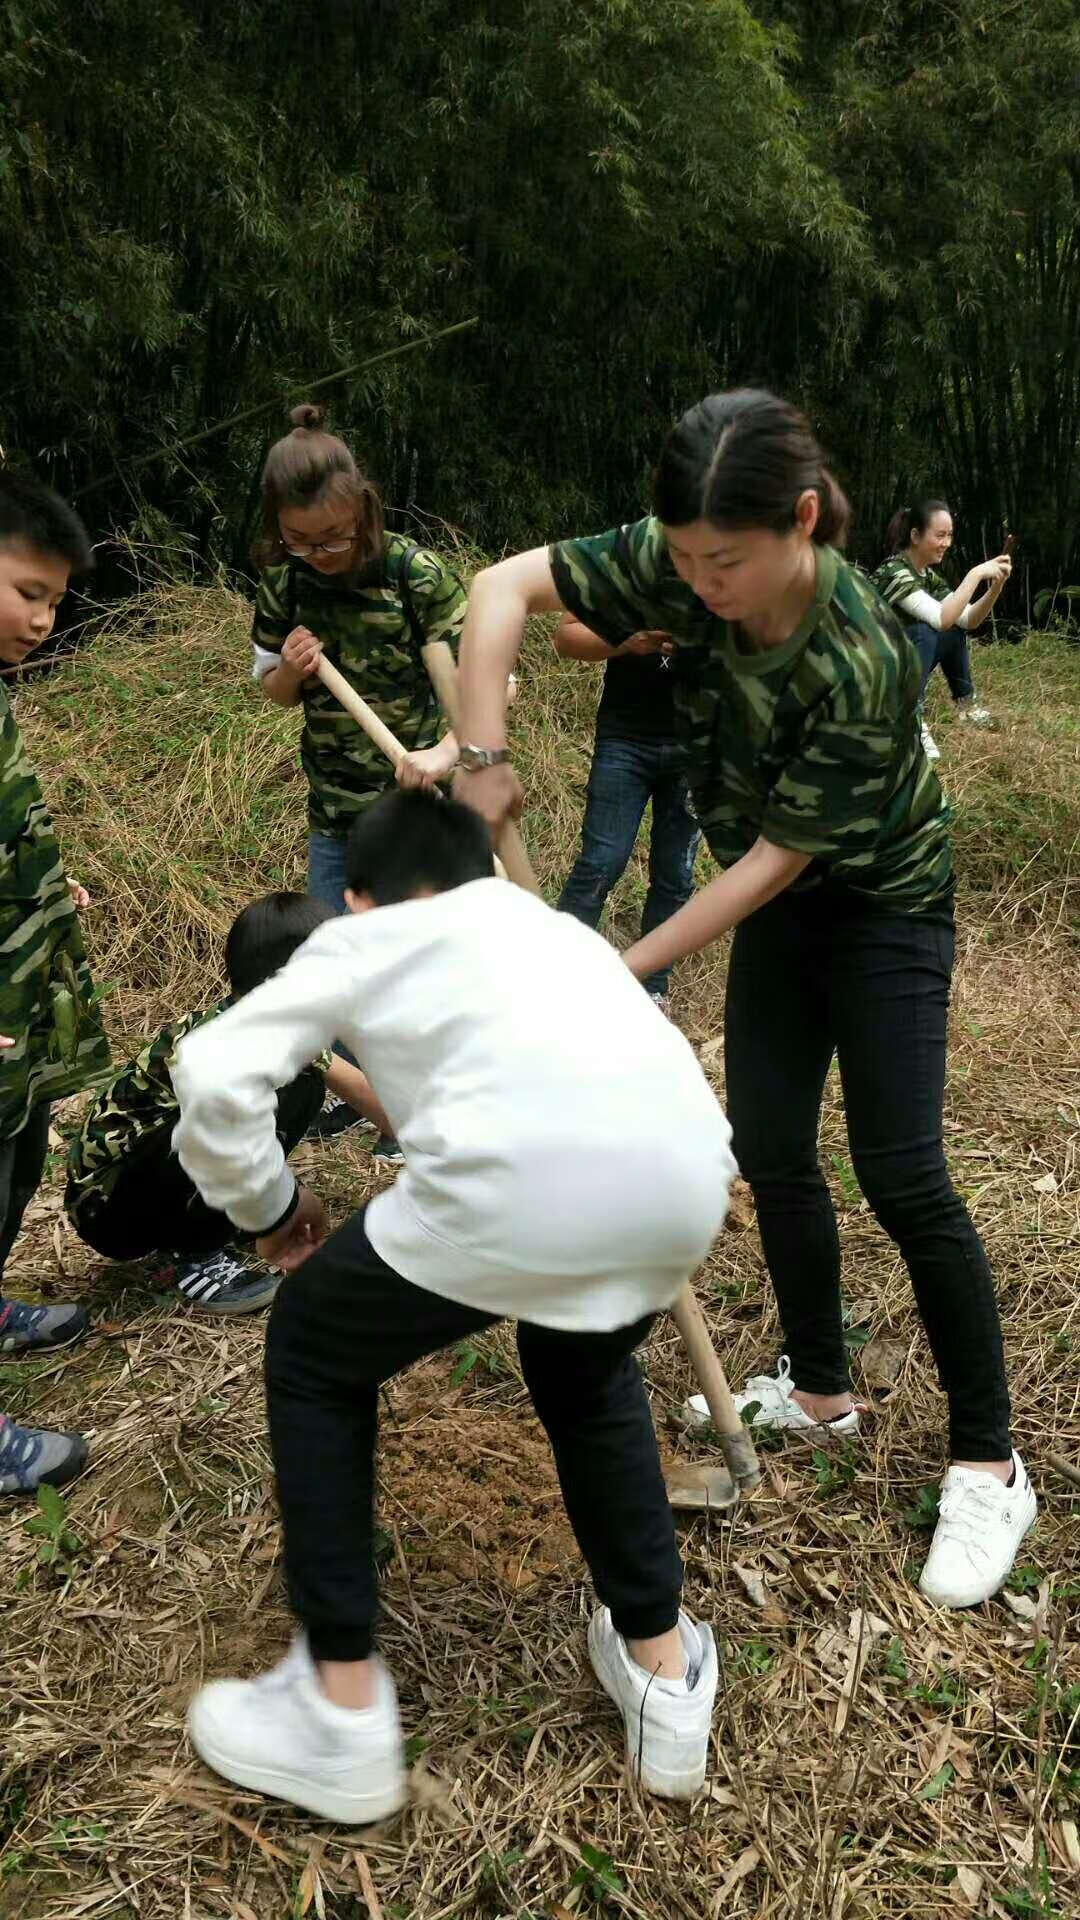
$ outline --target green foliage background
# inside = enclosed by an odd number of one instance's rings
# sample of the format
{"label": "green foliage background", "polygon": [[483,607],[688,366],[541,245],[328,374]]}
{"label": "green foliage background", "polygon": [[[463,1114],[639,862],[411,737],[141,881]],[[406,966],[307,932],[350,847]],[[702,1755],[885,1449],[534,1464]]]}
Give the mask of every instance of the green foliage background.
{"label": "green foliage background", "polygon": [[332,417],[366,457],[393,505],[453,521],[489,552],[638,512],[669,419],[711,386],[767,380],[807,404],[857,502],[856,552],[876,562],[890,509],[922,488],[945,492],[959,512],[962,551],[981,553],[1006,523],[1020,530],[1028,596],[1080,571],[1080,221],[1080,25],[1073,0],[815,0],[489,0],[292,4],[287,0],[83,0],[0,0],[0,442],[79,500],[89,481],[257,401],[279,402],[257,420],[86,494],[92,525],[156,539],[180,531],[201,558],[242,565],[252,527],[255,476],[264,448],[312,379],[425,331],[477,314],[475,330],[330,389]]}

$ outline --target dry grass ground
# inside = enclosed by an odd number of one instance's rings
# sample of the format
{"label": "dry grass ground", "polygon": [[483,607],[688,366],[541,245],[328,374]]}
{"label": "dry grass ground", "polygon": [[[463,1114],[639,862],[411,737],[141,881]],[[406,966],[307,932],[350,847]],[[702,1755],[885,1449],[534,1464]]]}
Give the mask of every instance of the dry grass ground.
{"label": "dry grass ground", "polygon": [[[1080,1681],[1075,1650],[1080,1578],[1079,1493],[1050,1464],[1054,1451],[1080,1465],[1080,1100],[1076,929],[1080,820],[1080,657],[1057,639],[979,652],[980,683],[1003,721],[992,736],[941,724],[942,774],[955,799],[963,900],[946,1118],[954,1167],[991,1251],[1005,1320],[1018,1432],[1042,1505],[1010,1592],[973,1613],[942,1617],[917,1595],[928,1494],[941,1469],[944,1413],[898,1259],[859,1202],[832,1087],[822,1143],[841,1215],[855,1375],[877,1403],[857,1443],[825,1453],[790,1444],[767,1454],[764,1487],[729,1520],[683,1526],[689,1605],[715,1622],[725,1657],[709,1788],[691,1809],[637,1803],[623,1774],[616,1725],[583,1657],[589,1593],[505,1333],[469,1353],[432,1361],[395,1386],[384,1427],[380,1474],[386,1653],[397,1674],[415,1769],[413,1806],[385,1829],[347,1834],[229,1789],[197,1765],[183,1738],[183,1704],[204,1675],[262,1668],[288,1640],[260,1385],[261,1321],[223,1327],[180,1310],[144,1271],[105,1267],[74,1238],[60,1211],[60,1145],[79,1103],[57,1115],[57,1151],[10,1266],[13,1292],[91,1301],[97,1327],[72,1355],[2,1370],[3,1399],[14,1417],[90,1430],[93,1467],[67,1496],[68,1539],[55,1566],[39,1565],[27,1505],[7,1500],[0,1515],[3,1622],[0,1788],[0,1917],[51,1920],[134,1914],[145,1920],[272,1920],[309,1913],[333,1920],[528,1920],[609,1917],[1011,1915],[1080,1913]],[[246,608],[220,591],[153,592],[76,661],[20,697],[22,723],[54,804],[70,867],[94,892],[90,936],[118,1050],[218,989],[220,939],[236,907],[266,886],[302,883],[304,822],[293,718],[261,705],[245,680]],[[581,810],[595,682],[590,670],[556,666],[538,634],[527,657],[517,728],[531,787],[526,837],[549,891],[565,871]],[[777,1333],[756,1234],[743,1199],[699,1282],[717,1342],[733,1379],[773,1359]],[[675,1012],[721,1087],[722,955],[681,970]],[[374,1184],[362,1146],[302,1150],[310,1178],[343,1214]],[[643,1356],[664,1444],[683,1445],[671,1420],[689,1385],[677,1339],[665,1327]],[[644,890],[639,863],[614,901],[615,935],[629,934]]]}

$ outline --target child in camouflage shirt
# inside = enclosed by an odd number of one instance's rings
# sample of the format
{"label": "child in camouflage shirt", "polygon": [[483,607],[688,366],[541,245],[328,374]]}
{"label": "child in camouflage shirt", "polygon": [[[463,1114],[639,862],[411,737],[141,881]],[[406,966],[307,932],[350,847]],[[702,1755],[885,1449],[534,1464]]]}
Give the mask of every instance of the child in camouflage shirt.
{"label": "child in camouflage shirt", "polygon": [[[89,900],[84,889],[66,878],[51,819],[26,754],[6,691],[0,685],[0,1278],[27,1206],[40,1181],[47,1153],[50,1102],[76,1091],[108,1066],[108,1056],[76,914]],[[50,634],[71,573],[89,570],[93,560],[85,531],[75,514],[51,491],[28,476],[0,472],[0,663],[17,669]],[[45,1482],[60,1485],[79,1470],[87,1454],[82,1436],[21,1427],[0,1413],[0,1493],[32,1491]],[[22,1355],[66,1346],[86,1332],[87,1315],[79,1305],[35,1306],[5,1298],[0,1291],[0,1355]]]}
{"label": "child in camouflage shirt", "polygon": [[[467,602],[463,586],[436,554],[384,529],[380,497],[343,442],[323,429],[323,410],[305,404],[292,410],[293,429],[270,449],[263,472],[263,536],[254,556],[261,569],[253,622],[254,674],[268,698],[284,708],[302,704],[301,762],[309,783],[309,892],[344,914],[345,848],[350,823],[395,780],[385,757],[315,675],[324,653],[409,751],[397,775],[399,783],[431,785],[454,767],[458,748],[452,732],[443,736],[439,705],[421,654],[423,644],[446,639],[455,650]],[[330,1103],[317,1131],[325,1136],[355,1124],[357,1116],[339,1101]],[[396,1157],[396,1143],[381,1140],[375,1148],[379,1157]]]}
{"label": "child in camouflage shirt", "polygon": [[[175,1282],[182,1295],[200,1311],[216,1314],[246,1314],[267,1305],[280,1279],[233,1245],[237,1232],[225,1215],[206,1206],[172,1150],[172,1135],[180,1114],[170,1074],[178,1043],[278,971],[316,928],[333,916],[330,908],[304,895],[280,891],[252,903],[237,917],[226,940],[225,958],[231,995],[209,1009],[190,1013],[165,1027],[96,1097],[68,1154],[65,1206],[80,1238],[108,1259],[126,1261],[164,1252],[177,1260]],[[386,1119],[364,1075],[357,1068],[326,1054],[277,1091],[277,1134],[287,1158],[321,1109],[327,1081],[361,1114],[382,1128]]]}

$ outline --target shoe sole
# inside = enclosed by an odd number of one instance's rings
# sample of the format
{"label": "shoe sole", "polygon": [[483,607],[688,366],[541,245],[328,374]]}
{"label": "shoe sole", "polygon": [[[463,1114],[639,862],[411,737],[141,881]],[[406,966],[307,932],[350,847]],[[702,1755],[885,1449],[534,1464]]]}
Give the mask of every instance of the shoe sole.
{"label": "shoe sole", "polygon": [[[843,1425],[837,1422],[824,1422],[803,1426],[766,1420],[756,1420],[748,1425],[746,1430],[751,1434],[769,1432],[808,1440],[818,1445],[822,1439],[849,1439],[860,1431],[860,1421],[857,1412],[851,1425]],[[687,1401],[683,1403],[680,1417],[687,1430],[692,1433],[704,1433],[712,1424],[711,1416],[693,1407]]]}
{"label": "shoe sole", "polygon": [[341,1792],[314,1786],[309,1780],[280,1769],[239,1765],[196,1725],[197,1716],[191,1711],[187,1721],[189,1736],[200,1758],[218,1774],[233,1784],[288,1802],[329,1821],[350,1825],[364,1825],[390,1817],[407,1803],[408,1791],[404,1781],[376,1792],[361,1794]]}
{"label": "shoe sole", "polygon": [[668,1772],[638,1764],[638,1753],[641,1737],[637,1711],[629,1715],[620,1695],[615,1677],[602,1654],[598,1653],[594,1643],[593,1625],[591,1621],[587,1636],[588,1653],[594,1674],[602,1688],[619,1712],[625,1732],[627,1765],[646,1790],[664,1798],[689,1800],[702,1790],[707,1774],[709,1733],[711,1729],[711,1715],[704,1736],[705,1753],[700,1767],[692,1771]]}
{"label": "shoe sole", "polygon": [[965,1610],[993,1597],[1001,1591],[1007,1581],[1021,1546],[1035,1524],[1038,1512],[1037,1503],[1032,1494],[1032,1508],[1031,1515],[1018,1538],[1012,1562],[997,1586],[988,1593],[979,1592],[969,1599],[942,1599],[927,1591],[920,1578],[918,1591],[930,1604],[950,1611]]}
{"label": "shoe sole", "polygon": [[7,1360],[18,1362],[28,1358],[43,1357],[66,1349],[76,1344],[88,1334],[91,1328],[87,1325],[60,1339],[46,1343],[29,1342],[21,1346],[0,1348],[0,1362]]}
{"label": "shoe sole", "polygon": [[211,1299],[206,1302],[190,1297],[181,1289],[177,1289],[184,1304],[196,1313],[221,1317],[229,1316],[238,1317],[259,1311],[271,1303],[280,1287],[282,1276],[278,1275],[256,1294],[247,1294],[242,1300],[226,1301]]}

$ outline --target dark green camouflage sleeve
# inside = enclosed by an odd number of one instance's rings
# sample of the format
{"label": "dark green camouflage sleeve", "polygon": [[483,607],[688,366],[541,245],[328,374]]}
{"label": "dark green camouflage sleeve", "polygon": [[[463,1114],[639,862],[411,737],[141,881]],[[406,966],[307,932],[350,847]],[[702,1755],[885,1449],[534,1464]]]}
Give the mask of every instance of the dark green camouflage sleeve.
{"label": "dark green camouflage sleeve", "polygon": [[420,548],[411,557],[407,585],[425,643],[447,641],[456,657],[467,605],[467,594],[457,575],[429,550]]}
{"label": "dark green camouflage sleeve", "polygon": [[278,654],[291,629],[287,586],[288,566],[282,565],[266,569],[261,575],[257,586],[251,641],[257,649]]}
{"label": "dark green camouflage sleeve", "polygon": [[611,645],[618,645],[632,633],[649,628],[668,628],[671,610],[663,601],[660,587],[666,550],[658,523],[650,518],[593,536],[552,543],[548,551],[556,591],[565,609]]}

